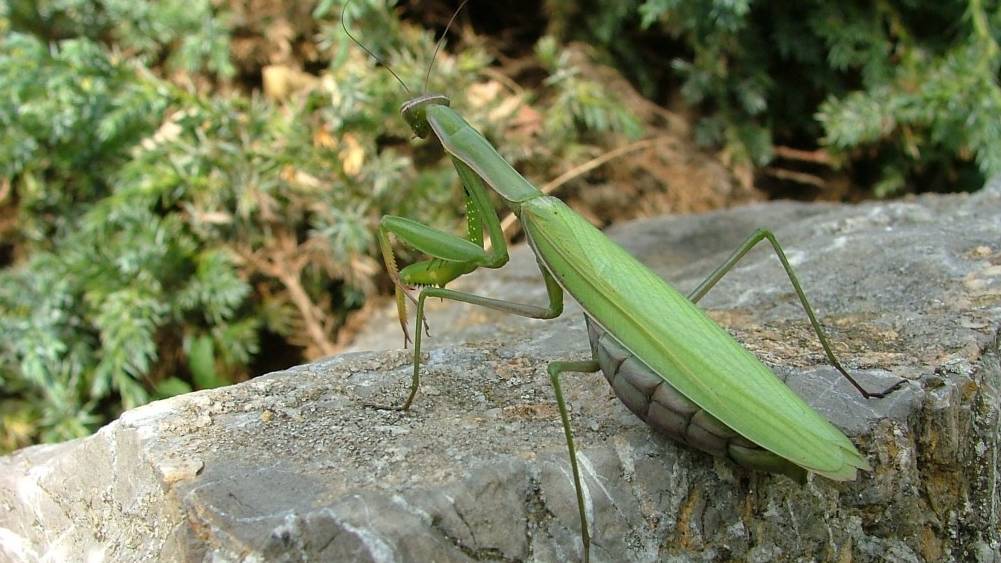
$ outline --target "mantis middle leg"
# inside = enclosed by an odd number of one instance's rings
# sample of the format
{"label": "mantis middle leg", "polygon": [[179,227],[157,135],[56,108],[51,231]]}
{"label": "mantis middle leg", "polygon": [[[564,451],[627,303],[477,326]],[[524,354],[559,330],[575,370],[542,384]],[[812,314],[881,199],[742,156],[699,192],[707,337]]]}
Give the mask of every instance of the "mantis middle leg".
{"label": "mantis middle leg", "polygon": [[426,288],[421,291],[417,300],[416,317],[416,327],[414,345],[413,373],[409,395],[402,405],[396,407],[377,405],[369,406],[393,410],[408,410],[413,401],[420,385],[420,365],[422,334],[420,328],[425,320],[425,302],[428,297],[434,297],[467,303],[521,316],[540,319],[551,319],[559,316],[563,310],[563,290],[544,266],[539,265],[547,291],[548,305],[542,306],[516,303],[444,288]]}

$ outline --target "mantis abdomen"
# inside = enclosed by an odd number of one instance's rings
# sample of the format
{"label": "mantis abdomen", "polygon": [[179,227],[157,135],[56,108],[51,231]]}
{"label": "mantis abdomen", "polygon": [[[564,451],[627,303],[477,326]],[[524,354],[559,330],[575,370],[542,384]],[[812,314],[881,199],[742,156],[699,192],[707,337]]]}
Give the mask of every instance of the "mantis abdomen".
{"label": "mantis abdomen", "polygon": [[752,470],[783,474],[802,482],[806,477],[806,471],[798,466],[748,440],[692,402],[632,354],[589,317],[585,315],[592,354],[617,397],[636,415],[655,430],[674,440],[719,457],[723,457]]}

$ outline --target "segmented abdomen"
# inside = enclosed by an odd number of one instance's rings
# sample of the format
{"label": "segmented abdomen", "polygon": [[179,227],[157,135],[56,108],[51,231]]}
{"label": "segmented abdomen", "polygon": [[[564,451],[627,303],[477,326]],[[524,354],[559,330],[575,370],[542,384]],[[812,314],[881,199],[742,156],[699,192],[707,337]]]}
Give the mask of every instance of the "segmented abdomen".
{"label": "segmented abdomen", "polygon": [[616,395],[630,410],[654,429],[675,440],[716,456],[725,457],[742,466],[755,470],[786,475],[798,481],[805,481],[806,471],[802,468],[744,438],[691,401],[634,356],[600,326],[585,315],[592,353]]}

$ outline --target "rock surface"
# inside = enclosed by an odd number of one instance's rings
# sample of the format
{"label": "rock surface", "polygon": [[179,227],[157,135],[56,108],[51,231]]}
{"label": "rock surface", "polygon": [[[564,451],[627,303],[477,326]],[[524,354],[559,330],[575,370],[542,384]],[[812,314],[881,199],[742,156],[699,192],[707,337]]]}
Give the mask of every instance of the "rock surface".
{"label": "rock surface", "polygon": [[[565,390],[573,412],[586,486],[595,561],[806,560],[863,561],[1001,561],[999,519],[999,367],[997,332],[1001,319],[1001,185],[972,195],[926,196],[898,202],[845,206],[774,203],[697,216],[659,218],[620,226],[609,234],[683,290],[692,288],[757,226],[774,228],[844,363],[872,388],[906,377],[908,384],[888,399],[865,401],[830,369],[778,263],[767,248],[756,249],[704,299],[704,306],[816,408],[849,435],[875,468],[852,483],[834,483],[813,475],[803,487],[784,477],[752,473],[656,436],[618,402],[599,373],[566,377]],[[193,393],[132,410],[93,436],[62,444],[30,447],[0,460],[0,560],[221,561],[562,561],[580,558],[579,525],[562,432],[545,372],[547,361],[587,358],[587,342],[579,309],[570,299],[563,318],[539,322],[449,303],[431,308],[424,384],[410,413],[364,409],[363,401],[400,401],[409,383],[410,358],[392,315],[357,342],[355,351],[223,389]],[[545,296],[531,253],[521,246],[501,272],[477,272],[458,287],[497,297],[538,302]]]}

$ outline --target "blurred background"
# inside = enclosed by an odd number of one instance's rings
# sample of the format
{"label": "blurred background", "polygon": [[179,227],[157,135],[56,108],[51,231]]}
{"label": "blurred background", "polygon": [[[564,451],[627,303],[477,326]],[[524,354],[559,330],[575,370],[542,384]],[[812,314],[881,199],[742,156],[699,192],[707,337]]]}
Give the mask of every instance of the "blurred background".
{"label": "blurred background", "polygon": [[[457,176],[435,142],[415,142],[397,110],[408,95],[397,81],[347,38],[339,24],[345,4],[338,0],[287,2],[276,0],[6,0],[0,11],[0,451],[85,435],[130,408],[161,397],[223,385],[339,352],[392,290],[378,257],[374,234],[380,215],[395,213],[459,232],[464,208]],[[559,0],[494,2],[473,0],[457,17],[429,77],[428,90],[443,93],[529,180],[557,194],[597,225],[663,213],[688,213],[776,198],[846,201],[979,189],[987,176],[1001,173],[1001,1],[946,1]],[[400,76],[412,92],[421,92],[435,43],[459,2],[355,0],[343,15],[352,32]]]}

